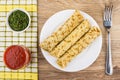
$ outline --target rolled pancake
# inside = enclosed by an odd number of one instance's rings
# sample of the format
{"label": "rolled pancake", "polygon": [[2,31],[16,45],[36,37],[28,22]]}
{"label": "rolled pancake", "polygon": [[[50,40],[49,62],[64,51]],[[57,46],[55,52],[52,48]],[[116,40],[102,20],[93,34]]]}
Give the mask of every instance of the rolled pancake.
{"label": "rolled pancake", "polygon": [[58,44],[56,48],[55,46],[55,48],[50,54],[58,58],[62,56],[70,47],[84,35],[90,28],[90,24],[88,20],[84,20],[83,22],[72,31],[70,35],[68,35],[59,45]]}
{"label": "rolled pancake", "polygon": [[79,40],[77,40],[79,41],[75,43],[64,55],[57,60],[57,64],[61,67],[63,68],[66,67],[69,62],[74,58],[83,50],[93,42],[100,34],[100,29],[99,29],[96,27],[91,27],[91,29],[87,32],[89,33],[87,33]]}
{"label": "rolled pancake", "polygon": [[52,51],[55,46],[57,46],[57,44],[61,42],[64,38],[70,34],[73,30],[75,28],[83,21],[83,17],[77,9],[68,20],[57,30],[53,33],[52,34],[52,35],[48,37],[40,44],[41,48],[43,48],[45,50],[49,52]]}

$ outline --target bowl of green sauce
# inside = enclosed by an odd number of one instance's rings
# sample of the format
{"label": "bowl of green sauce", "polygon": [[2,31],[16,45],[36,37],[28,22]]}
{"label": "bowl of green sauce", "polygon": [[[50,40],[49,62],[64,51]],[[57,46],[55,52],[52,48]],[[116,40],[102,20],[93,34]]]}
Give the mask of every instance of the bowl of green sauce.
{"label": "bowl of green sauce", "polygon": [[7,16],[7,21],[6,22],[7,24],[6,25],[13,31],[18,33],[23,32],[29,28],[31,21],[31,19],[29,13],[23,9],[15,9],[11,11],[10,11]]}

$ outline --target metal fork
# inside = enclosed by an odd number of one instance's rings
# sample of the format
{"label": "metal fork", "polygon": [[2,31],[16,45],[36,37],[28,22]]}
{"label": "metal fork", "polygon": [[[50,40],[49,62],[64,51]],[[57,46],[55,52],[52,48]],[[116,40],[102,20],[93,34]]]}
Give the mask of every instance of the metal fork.
{"label": "metal fork", "polygon": [[108,35],[107,49],[106,62],[106,74],[111,75],[113,74],[112,59],[111,50],[111,44],[110,33],[110,29],[112,25],[112,11],[113,5],[112,4],[109,6],[105,6],[104,15],[104,19],[103,24],[107,31]]}

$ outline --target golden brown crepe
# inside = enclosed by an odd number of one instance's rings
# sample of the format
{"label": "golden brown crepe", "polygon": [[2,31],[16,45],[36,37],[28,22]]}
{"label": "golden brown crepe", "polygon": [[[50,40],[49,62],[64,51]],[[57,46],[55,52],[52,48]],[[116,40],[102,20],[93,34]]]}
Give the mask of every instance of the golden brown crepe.
{"label": "golden brown crepe", "polygon": [[91,27],[89,21],[87,20],[85,20],[73,30],[70,35],[68,35],[59,45],[58,44],[56,48],[55,46],[55,49],[50,53],[53,57],[54,56],[58,58],[62,56],[71,46],[85,34],[90,28]]}
{"label": "golden brown crepe", "polygon": [[49,52],[52,51],[55,46],[57,46],[58,42],[59,43],[72,32],[74,28],[75,28],[83,21],[83,17],[79,12],[77,9],[70,18],[57,30],[53,33],[51,34],[53,35],[51,35],[47,38],[40,44],[41,48],[42,48],[47,51]]}
{"label": "golden brown crepe", "polygon": [[99,29],[96,27],[91,27],[91,29],[87,32],[89,33],[87,33],[79,40],[77,40],[79,41],[75,43],[62,57],[58,58],[57,63],[59,66],[63,68],[66,67],[69,62],[74,58],[83,50],[93,42],[100,34],[100,29]]}

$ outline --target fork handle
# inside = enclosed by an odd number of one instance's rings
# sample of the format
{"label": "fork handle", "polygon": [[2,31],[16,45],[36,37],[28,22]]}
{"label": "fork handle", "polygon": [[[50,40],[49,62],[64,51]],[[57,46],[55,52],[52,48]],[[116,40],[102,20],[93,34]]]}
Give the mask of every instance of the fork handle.
{"label": "fork handle", "polygon": [[112,60],[111,47],[111,42],[110,35],[110,31],[108,29],[108,38],[107,49],[106,62],[106,74],[110,75],[114,74],[113,73]]}

